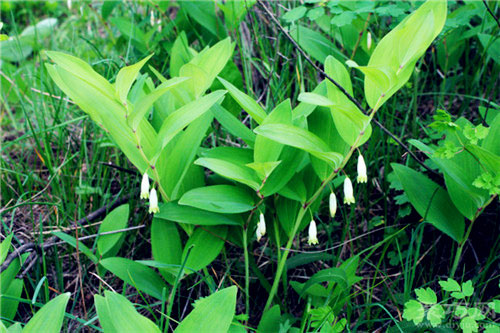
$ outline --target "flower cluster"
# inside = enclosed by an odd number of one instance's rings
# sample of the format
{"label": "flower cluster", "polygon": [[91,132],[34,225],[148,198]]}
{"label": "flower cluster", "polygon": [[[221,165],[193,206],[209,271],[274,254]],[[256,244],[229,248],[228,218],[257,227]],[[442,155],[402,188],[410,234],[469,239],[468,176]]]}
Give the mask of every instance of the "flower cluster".
{"label": "flower cluster", "polygon": [[148,199],[149,197],[149,213],[158,213],[159,211],[158,202],[158,198],[156,190],[154,187],[150,190],[149,191],[150,187],[149,178],[147,174],[148,173],[144,173],[141,184],[141,189],[140,198],[143,199]]}

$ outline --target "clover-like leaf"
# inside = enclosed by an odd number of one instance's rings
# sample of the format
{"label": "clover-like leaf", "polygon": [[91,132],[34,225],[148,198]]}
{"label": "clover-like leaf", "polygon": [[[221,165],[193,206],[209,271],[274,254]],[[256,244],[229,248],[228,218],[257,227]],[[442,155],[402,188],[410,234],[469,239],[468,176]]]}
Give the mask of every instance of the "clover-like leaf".
{"label": "clover-like leaf", "polygon": [[477,308],[469,308],[467,311],[470,317],[471,317],[475,320],[483,320],[485,317],[483,313]]}
{"label": "clover-like leaf", "polygon": [[417,299],[422,303],[431,305],[437,303],[437,298],[436,294],[432,289],[428,287],[429,288],[420,288],[415,290],[416,296],[417,294]]}
{"label": "clover-like leaf", "polygon": [[431,324],[432,328],[437,326],[441,323],[445,316],[445,311],[443,307],[439,304],[435,304],[428,310],[427,314],[427,318]]}
{"label": "clover-like leaf", "polygon": [[494,312],[499,313],[500,313],[500,300],[496,300],[498,299],[491,301],[493,302],[488,303],[488,305]]}
{"label": "clover-like leaf", "polygon": [[439,281],[439,283],[443,290],[450,292],[460,292],[461,290],[461,288],[457,281],[451,278],[448,278],[447,281]]}
{"label": "clover-like leaf", "polygon": [[411,300],[407,302],[406,302],[404,306],[403,318],[409,321],[414,321],[412,322],[416,325],[422,322],[424,318],[425,312],[424,308],[421,303],[415,300]]}
{"label": "clover-like leaf", "polygon": [[462,292],[464,296],[469,297],[474,293],[474,289],[471,280],[469,280],[464,283],[462,283]]}
{"label": "clover-like leaf", "polygon": [[478,332],[478,325],[476,321],[471,317],[464,317],[460,322],[460,328],[462,329],[463,333],[467,333]]}
{"label": "clover-like leaf", "polygon": [[457,306],[454,313],[457,316],[461,318],[467,315],[468,314],[467,309],[465,306]]}

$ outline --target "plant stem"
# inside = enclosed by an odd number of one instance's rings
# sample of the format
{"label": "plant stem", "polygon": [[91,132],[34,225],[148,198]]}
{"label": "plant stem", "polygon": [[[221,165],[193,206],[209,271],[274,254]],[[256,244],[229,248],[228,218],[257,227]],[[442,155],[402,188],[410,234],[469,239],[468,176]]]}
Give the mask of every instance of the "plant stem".
{"label": "plant stem", "polygon": [[364,127],[361,131],[345,157],[339,167],[334,170],[326,180],[322,181],[321,185],[311,197],[311,198],[304,203],[300,209],[291,234],[283,254],[278,262],[278,267],[266,304],[264,308],[264,312],[270,307],[275,294],[276,294],[277,290],[286,262],[288,256],[293,243],[293,241],[300,226],[302,220],[308,208],[320,195],[325,187],[346,165],[364,134],[379,107],[379,104],[383,96],[381,96],[368,116],[369,118]]}
{"label": "plant stem", "polygon": [[245,294],[246,298],[245,303],[245,312],[246,316],[249,316],[249,302],[250,304],[249,297],[249,286],[250,282],[249,277],[249,264],[248,245],[247,232],[246,228],[242,228],[243,234],[243,248],[244,252],[245,268]]}

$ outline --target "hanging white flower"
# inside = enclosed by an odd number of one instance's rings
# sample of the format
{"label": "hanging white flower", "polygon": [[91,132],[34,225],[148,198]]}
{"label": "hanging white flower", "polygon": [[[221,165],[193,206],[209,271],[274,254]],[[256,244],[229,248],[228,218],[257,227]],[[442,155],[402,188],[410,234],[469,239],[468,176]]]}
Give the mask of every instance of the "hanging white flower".
{"label": "hanging white flower", "polygon": [[330,214],[332,218],[335,216],[337,208],[337,201],[336,196],[333,192],[330,194],[329,201],[329,206]]}
{"label": "hanging white flower", "polygon": [[367,49],[370,50],[372,43],[372,37],[370,32],[368,32],[367,35]]}
{"label": "hanging white flower", "polygon": [[360,183],[366,183],[367,181],[367,170],[365,162],[363,157],[360,153],[358,160],[357,167],[358,176],[357,177],[357,182]]}
{"label": "hanging white flower", "polygon": [[147,174],[148,173],[144,173],[141,184],[141,188],[140,197],[142,199],[148,199],[149,197],[149,186],[150,188],[149,178]]}
{"label": "hanging white flower", "polygon": [[308,231],[308,244],[311,245],[315,245],[319,243],[317,237],[317,229],[316,224],[314,220],[311,220]]}
{"label": "hanging white flower", "polygon": [[264,215],[261,212],[259,219],[259,221],[257,225],[257,232],[256,230],[257,241],[260,241],[261,237],[265,235],[266,233],[266,227]]}
{"label": "hanging white flower", "polygon": [[344,181],[344,203],[349,204],[349,205],[356,202],[355,201],[353,194],[353,188],[352,183],[349,177],[346,176],[345,180]]}
{"label": "hanging white flower", "polygon": [[159,212],[158,201],[157,193],[155,189],[156,188],[152,188],[150,192],[149,199],[150,206],[149,209],[149,213],[157,213]]}

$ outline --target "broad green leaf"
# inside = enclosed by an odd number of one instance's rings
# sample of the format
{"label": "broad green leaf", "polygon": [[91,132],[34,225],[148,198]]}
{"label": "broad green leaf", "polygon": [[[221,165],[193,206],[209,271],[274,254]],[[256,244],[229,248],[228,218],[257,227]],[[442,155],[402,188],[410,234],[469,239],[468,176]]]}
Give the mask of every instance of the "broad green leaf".
{"label": "broad green leaf", "polygon": [[195,301],[194,308],[191,312],[179,325],[174,332],[179,333],[206,332],[227,332],[233,319],[235,313],[237,290],[236,285],[228,288],[220,290],[205,298]]}
{"label": "broad green leaf", "polygon": [[290,30],[290,34],[297,43],[303,48],[305,52],[313,58],[322,63],[323,63],[328,56],[333,54],[340,59],[344,58],[344,56],[336,47],[330,40],[320,33],[301,25],[294,25]]}
{"label": "broad green leaf", "polygon": [[0,243],[0,264],[2,264],[7,256],[8,253],[11,245],[11,241],[13,237],[13,235],[15,234],[11,233]]}
{"label": "broad green leaf", "polygon": [[429,287],[425,288],[421,288],[415,289],[415,291],[417,298],[421,303],[426,304],[432,305],[437,303],[437,297],[436,293],[430,288]]}
{"label": "broad green leaf", "polygon": [[319,94],[313,93],[302,93],[298,96],[298,100],[301,102],[314,105],[323,106],[333,106],[334,102],[330,100],[326,97]]}
{"label": "broad green leaf", "polygon": [[118,257],[114,257],[110,258],[106,258],[99,263],[105,268],[127,283],[133,286],[143,292],[158,299],[162,299],[162,291],[166,286],[162,279],[150,268],[142,264],[129,259]]}
{"label": "broad green leaf", "polygon": [[[151,245],[153,258],[157,261],[166,264],[181,265],[182,249],[181,239],[176,226],[173,222],[158,218],[156,214],[152,221],[151,234]],[[159,268],[160,272],[169,283],[173,283],[175,276],[171,274],[173,270],[171,269]]]}
{"label": "broad green leaf", "polygon": [[258,134],[280,143],[301,149],[329,163],[332,167],[336,168],[342,162],[343,156],[337,153],[329,151],[329,147],[318,137],[312,133],[304,129],[295,126],[282,124],[271,124],[267,125],[262,125],[253,130]]}
{"label": "broad green leaf", "polygon": [[[347,98],[333,83],[325,80],[326,94],[329,100],[333,101],[333,106],[330,106],[331,115],[333,119],[336,129],[344,141],[351,146],[353,145],[360,146],[366,142],[371,135],[372,128],[369,122],[369,117],[361,112],[352,101]],[[351,80],[348,72],[344,65],[332,56],[328,56],[325,61],[325,71],[329,76],[335,80],[352,96],[353,92]],[[364,130],[363,136],[359,137]]]}
{"label": "broad green leaf", "polygon": [[465,281],[467,282],[462,283],[462,293],[465,295],[463,296],[469,297],[473,295],[474,291],[473,285],[471,280]]}
{"label": "broad green leaf", "polygon": [[42,332],[47,333],[57,333],[61,331],[66,307],[71,294],[69,292],[60,295],[51,300],[40,309],[35,314],[29,321],[23,329],[23,332],[29,333],[33,332],[34,333]]}
{"label": "broad green leaf", "polygon": [[259,124],[267,117],[266,113],[260,105],[253,99],[249,96],[242,92],[237,88],[229,82],[218,76],[218,80],[224,85],[224,87],[228,90],[230,94],[234,99],[243,109],[245,111]]}
{"label": "broad green leaf", "polygon": [[142,97],[136,102],[134,104],[132,108],[132,112],[127,116],[127,122],[133,130],[137,130],[139,123],[143,120],[147,113],[150,109],[157,99],[164,95],[166,92],[175,87],[179,84],[187,80],[187,78],[181,78],[174,78],[165,82],[158,86],[155,90],[148,94]]}
{"label": "broad green leaf", "polygon": [[245,141],[251,148],[255,145],[256,135],[238,119],[220,105],[215,103],[211,109],[211,110],[217,120],[228,132],[241,139]]}
{"label": "broad green leaf", "polygon": [[299,295],[303,295],[307,289],[316,284],[324,282],[329,282],[336,283],[342,287],[347,294],[347,287],[349,286],[346,274],[344,270],[336,267],[332,267],[334,268],[325,269],[318,272],[311,276],[304,285]]}
{"label": "broad green leaf", "polygon": [[[255,142],[254,153],[254,161],[258,163],[263,162],[273,162],[277,161],[283,148],[282,144],[269,139],[263,136],[257,135]],[[262,121],[261,125],[274,124],[282,124],[291,125],[292,123],[291,107],[290,100],[288,99],[281,103]]]}
{"label": "broad green leaf", "polygon": [[181,67],[192,59],[195,54],[190,48],[186,34],[183,30],[178,35],[172,47],[170,54],[170,75],[173,77],[179,76],[179,72]]}
{"label": "broad green leaf", "polygon": [[198,66],[191,63],[188,63],[181,67],[179,74],[180,76],[189,78],[189,81],[184,85],[188,90],[192,92],[192,96],[196,99],[200,97],[210,86],[212,82],[210,80],[208,73],[202,68]]}
{"label": "broad green leaf", "polygon": [[189,252],[185,266],[188,273],[202,269],[211,263],[219,254],[223,248],[227,233],[227,226],[214,226],[212,227],[199,227],[195,229],[193,233],[189,238],[184,249],[181,262],[183,262]]}
{"label": "broad green leaf", "polygon": [[179,205],[186,205],[212,212],[221,213],[241,213],[251,210],[254,206],[254,202],[252,196],[245,190],[239,187],[231,185],[213,185],[192,189],[184,194],[179,201]]}
{"label": "broad green leaf", "polygon": [[305,6],[299,6],[297,7],[292,9],[281,16],[281,20],[282,19],[288,22],[293,22],[298,20],[305,16],[307,9]]}
{"label": "broad green leaf", "polygon": [[[435,156],[434,149],[416,140],[410,140],[409,142],[425,153],[433,162],[437,164],[441,171],[444,173],[446,186],[451,199],[459,211],[467,218],[472,219],[476,213],[478,208],[482,207],[489,197],[487,191],[479,189],[472,185],[477,176],[474,172],[470,172],[469,168],[467,163],[461,163],[455,158],[449,159],[439,158]],[[466,151],[459,154],[468,154]]]}
{"label": "broad green leaf", "polygon": [[155,151],[156,150],[157,157],[161,151],[169,142],[172,138],[192,122],[209,110],[213,104],[217,103],[222,98],[226,92],[224,91],[216,91],[190,103],[182,107],[166,118],[158,134],[158,140]]}
{"label": "broad green leaf", "polygon": [[395,73],[396,79],[389,90],[379,88],[379,80],[371,78],[365,81],[365,95],[368,103],[373,109],[377,104],[379,107],[407,82],[411,75],[418,59],[424,54],[426,50],[441,31],[445,23],[447,11],[447,2],[444,0],[428,0],[415,11],[401,22],[378,43],[370,58],[368,65],[369,68],[377,68],[389,73]]}
{"label": "broad green leaf", "polygon": [[275,332],[279,332],[280,328],[280,323],[281,315],[279,305],[275,305],[263,314],[258,326],[257,332],[262,333]]}
{"label": "broad green leaf", "polygon": [[225,34],[225,30],[219,21],[219,19],[216,14],[215,3],[210,1],[190,1],[186,0],[180,2],[179,5],[185,13],[191,17],[195,21],[210,32],[215,36],[219,38],[221,34]]}
{"label": "broad green leaf", "polygon": [[417,325],[423,321],[425,313],[425,311],[422,305],[418,302],[414,300],[410,300],[404,304],[404,307],[403,318],[409,321],[413,321],[414,324]]}
{"label": "broad green leaf", "polygon": [[477,322],[476,321],[476,320],[469,316],[468,316],[460,320],[460,328],[462,329],[463,333],[467,333],[478,332],[479,327]]}
{"label": "broad green leaf", "polygon": [[482,148],[476,145],[466,145],[466,147],[480,162],[487,170],[495,175],[500,175],[500,156],[494,154],[489,151]]}
{"label": "broad green leaf", "polygon": [[13,260],[9,265],[4,271],[0,273],[0,295],[5,295],[11,284],[15,279],[16,275],[17,275],[21,268],[21,263],[24,263],[30,253],[25,253]]}
{"label": "broad green leaf", "polygon": [[[130,209],[128,204],[124,204],[116,208],[108,214],[102,222],[99,228],[99,234],[107,232],[114,231],[126,228],[128,224],[129,212]],[[97,246],[100,256],[104,257],[118,244],[120,244],[125,234],[122,232],[106,235],[100,235],[97,241]]]}
{"label": "broad green leaf", "polygon": [[[115,90],[111,84],[106,79],[100,75],[86,62],[76,57],[61,52],[53,51],[45,51],[45,54],[59,66],[69,72],[92,85],[102,93],[109,98],[115,98]],[[76,86],[73,88],[78,88],[81,86]]]}
{"label": "broad green leaf", "polygon": [[233,180],[249,186],[255,190],[257,190],[260,186],[260,181],[254,171],[244,165],[237,164],[233,162],[220,159],[212,158],[198,158],[194,163],[205,167],[222,176]]}
{"label": "broad green leaf", "polygon": [[128,332],[148,332],[146,333],[160,332],[159,328],[149,319],[139,314],[132,303],[125,297],[117,293],[105,291],[105,297],[98,295],[94,295],[94,299],[99,320],[100,323],[106,333],[113,332],[111,333]]}
{"label": "broad green leaf", "polygon": [[213,225],[241,225],[241,219],[235,216],[211,212],[192,207],[179,204],[175,202],[168,202],[160,205],[160,212],[155,214],[155,218],[165,219],[166,220],[195,225],[204,225],[208,226]]}
{"label": "broad green leaf", "polygon": [[144,65],[153,55],[153,53],[137,63],[133,65],[128,66],[121,68],[117,75],[116,79],[115,84],[116,93],[120,100],[124,105],[128,105],[127,97],[131,87],[133,83],[136,79],[141,69]]}
{"label": "broad green leaf", "polygon": [[391,165],[402,185],[405,192],[416,211],[428,222],[458,242],[462,241],[465,227],[464,218],[459,212],[453,204],[447,192],[435,183],[422,174],[402,165],[393,163]]}
{"label": "broad green leaf", "polygon": [[97,263],[98,259],[91,250],[80,241],[77,242],[77,241],[74,237],[67,234],[63,232],[53,232],[52,234],[70,245],[76,249],[77,247],[79,251],[80,252],[86,255],[92,262]]}
{"label": "broad green leaf", "polygon": [[157,163],[157,167],[160,177],[162,186],[164,187],[171,200],[177,200],[186,190],[185,186],[197,177],[192,177],[196,171],[193,169],[200,168],[192,164],[198,149],[203,140],[214,117],[209,113],[205,113],[189,125],[186,130],[182,131],[163,151]]}
{"label": "broad green leaf", "polygon": [[261,180],[267,179],[275,169],[281,162],[282,161],[275,161],[273,162],[255,162],[246,164],[246,166],[253,169],[257,174]]}
{"label": "broad green leaf", "polygon": [[500,40],[497,34],[497,36],[488,35],[488,34],[481,33],[477,35],[477,36],[482,45],[486,50],[487,54],[498,64],[500,64],[499,56],[500,52]]}
{"label": "broad green leaf", "polygon": [[488,135],[484,140],[482,144],[482,148],[498,156],[500,156],[500,145],[497,143],[500,142],[500,114],[495,117],[491,123],[491,125],[489,130]]}
{"label": "broad green leaf", "polygon": [[17,312],[19,301],[18,299],[20,299],[24,284],[22,279],[13,279],[9,285],[5,292],[0,295],[0,316],[5,320],[13,320]]}

